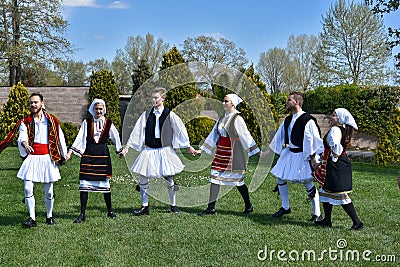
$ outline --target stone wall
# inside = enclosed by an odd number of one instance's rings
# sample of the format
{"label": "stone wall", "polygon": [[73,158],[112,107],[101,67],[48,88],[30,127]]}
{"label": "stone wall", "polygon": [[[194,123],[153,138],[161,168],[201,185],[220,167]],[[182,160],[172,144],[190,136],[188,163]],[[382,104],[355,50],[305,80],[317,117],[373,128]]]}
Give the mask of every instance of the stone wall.
{"label": "stone wall", "polygon": [[[378,141],[376,137],[363,134],[359,133],[356,131],[353,136],[352,141],[352,147],[358,148],[363,150],[376,149]],[[322,114],[314,114],[312,115],[316,118],[321,130],[321,135],[324,136],[330,128],[329,123],[329,116]]]}
{"label": "stone wall", "polygon": [[[61,122],[70,122],[78,126],[80,125],[83,119],[87,113],[88,100],[88,95],[89,87],[34,87],[32,88],[28,87],[29,94],[35,92],[39,92],[43,94],[46,111],[53,114],[59,118]],[[9,93],[10,91],[10,87],[0,87],[0,110],[1,110],[3,103],[7,102]]]}

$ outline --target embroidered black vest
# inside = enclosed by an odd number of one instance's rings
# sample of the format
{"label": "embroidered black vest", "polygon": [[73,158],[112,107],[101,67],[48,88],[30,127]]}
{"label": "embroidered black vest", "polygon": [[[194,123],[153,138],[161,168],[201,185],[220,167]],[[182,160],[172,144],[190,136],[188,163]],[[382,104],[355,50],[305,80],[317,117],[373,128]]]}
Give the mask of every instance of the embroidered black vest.
{"label": "embroidered black vest", "polygon": [[159,126],[160,134],[161,138],[155,138],[156,117],[154,113],[154,106],[149,113],[146,123],[145,134],[145,146],[152,148],[159,148],[172,145],[173,136],[173,132],[170,120],[170,111],[168,108],[164,108],[163,112],[159,118]]}
{"label": "embroidered black vest", "polygon": [[[296,153],[304,151],[303,150],[303,146],[304,134],[305,126],[309,120],[313,119],[319,131],[319,135],[321,132],[318,124],[316,118],[311,115],[308,113],[304,113],[296,120],[293,126],[291,133],[290,139],[291,143],[300,148],[291,149],[291,151]],[[285,136],[285,145],[289,145],[289,136],[288,129],[292,119],[293,115],[293,113],[285,118],[284,124]]]}

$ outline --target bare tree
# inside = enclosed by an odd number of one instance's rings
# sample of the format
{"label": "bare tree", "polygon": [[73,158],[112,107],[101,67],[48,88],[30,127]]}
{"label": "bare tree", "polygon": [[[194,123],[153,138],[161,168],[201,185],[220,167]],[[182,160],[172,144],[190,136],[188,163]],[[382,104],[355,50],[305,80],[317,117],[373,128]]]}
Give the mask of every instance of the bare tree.
{"label": "bare tree", "polygon": [[280,48],[275,47],[275,48],[270,49],[266,52],[261,53],[259,62],[256,67],[257,72],[258,72],[262,79],[266,82],[267,86],[271,93],[279,93],[285,91],[285,72],[288,67],[289,63],[289,58],[285,50]]}
{"label": "bare tree", "polygon": [[61,11],[61,2],[58,0],[48,0],[44,1],[34,0],[1,0],[0,9],[1,18],[0,29],[0,58],[4,59],[8,62],[9,76],[9,86],[13,85],[21,81],[22,73],[22,69],[24,65],[37,63],[45,64],[72,52],[70,43],[62,36],[67,26],[67,22],[63,18]]}
{"label": "bare tree", "polygon": [[138,68],[140,60],[146,61],[149,66],[152,75],[160,69],[163,54],[167,52],[169,48],[169,44],[164,42],[161,38],[155,39],[152,34],[148,33],[144,38],[141,36],[131,37],[133,36],[128,37],[127,43],[123,49],[119,49],[116,51],[116,55],[112,63],[112,69],[114,73],[116,81],[121,93],[131,93],[132,91],[133,82],[131,78],[134,70]]}
{"label": "bare tree", "polygon": [[296,37],[292,34],[289,38],[286,50],[292,66],[293,70],[290,75],[286,75],[287,83],[303,91],[310,89],[314,82],[315,78],[315,68],[312,63],[313,61],[313,56],[316,52],[318,48],[318,39],[315,35],[308,36],[305,34]]}
{"label": "bare tree", "polygon": [[[194,38],[187,38],[184,42],[182,52],[182,54],[188,62],[193,61],[203,63],[204,68],[192,70],[196,73],[196,76],[204,78],[203,82],[206,84],[209,89],[213,89],[214,80],[222,73],[226,70],[223,68],[230,68],[239,69],[247,64],[248,60],[245,56],[245,51],[241,48],[236,48],[236,46],[233,42],[221,37],[217,37],[201,35]],[[200,66],[197,63],[196,66]]]}
{"label": "bare tree", "polygon": [[323,26],[323,30],[320,36],[321,42],[315,63],[320,70],[324,70],[328,72],[331,79],[330,84],[348,83],[355,84],[376,84],[383,83],[387,75],[385,72],[386,64],[390,51],[387,45],[387,39],[385,35],[383,21],[379,16],[373,14],[367,5],[363,4],[357,4],[352,1],[348,3],[344,0],[339,0],[331,6],[326,14],[322,19]]}

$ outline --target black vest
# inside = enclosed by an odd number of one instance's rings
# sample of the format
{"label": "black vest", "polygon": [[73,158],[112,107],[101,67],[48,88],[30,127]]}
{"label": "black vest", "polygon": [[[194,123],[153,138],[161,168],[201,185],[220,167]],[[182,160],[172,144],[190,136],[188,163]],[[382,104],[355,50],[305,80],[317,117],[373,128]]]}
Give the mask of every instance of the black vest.
{"label": "black vest", "polygon": [[[304,113],[296,120],[293,126],[291,133],[290,140],[292,144],[300,148],[296,149],[290,151],[295,152],[302,152],[303,150],[303,146],[304,134],[305,126],[309,120],[313,119],[319,131],[319,135],[321,132],[318,124],[316,118],[311,115],[308,113]],[[285,118],[284,124],[285,136],[285,145],[289,145],[289,136],[288,129],[292,119],[293,115],[293,113]]]}
{"label": "black vest", "polygon": [[172,145],[173,136],[173,132],[170,120],[170,110],[165,107],[159,119],[159,123],[160,133],[161,138],[155,138],[156,117],[154,113],[154,106],[149,113],[146,123],[145,134],[145,146],[152,148],[159,148]]}

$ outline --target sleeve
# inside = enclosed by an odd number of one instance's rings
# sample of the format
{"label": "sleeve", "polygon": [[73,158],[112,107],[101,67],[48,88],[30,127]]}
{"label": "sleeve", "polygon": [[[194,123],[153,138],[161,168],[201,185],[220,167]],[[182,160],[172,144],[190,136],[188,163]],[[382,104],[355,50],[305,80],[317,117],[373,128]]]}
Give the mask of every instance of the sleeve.
{"label": "sleeve", "polygon": [[65,158],[66,154],[67,154],[67,150],[68,150],[66,145],[65,138],[64,134],[60,126],[59,127],[59,134],[60,146],[60,150],[61,156]]}
{"label": "sleeve", "polygon": [[139,152],[143,149],[145,141],[145,137],[146,117],[146,112],[144,112],[139,118],[134,127],[127,142],[127,145],[132,148]]}
{"label": "sleeve", "polygon": [[245,123],[244,119],[240,116],[238,116],[235,120],[234,125],[237,132],[239,136],[240,141],[243,147],[248,153],[249,156],[251,156],[259,152],[260,152],[260,150],[257,145],[255,141],[251,135]]}
{"label": "sleeve", "polygon": [[335,155],[333,154],[340,155],[343,153],[343,147],[340,142],[341,142],[342,135],[341,130],[337,127],[332,127],[330,130],[328,135],[327,138],[328,143],[331,149],[332,154],[331,152],[332,161],[335,162],[336,162],[338,158],[334,156]]}
{"label": "sleeve", "polygon": [[204,151],[208,154],[212,154],[212,152],[218,141],[220,137],[220,136],[217,129],[218,125],[218,121],[217,121],[214,126],[211,132],[210,132],[202,146],[199,148]]}
{"label": "sleeve", "polygon": [[76,155],[81,157],[83,154],[86,148],[87,127],[87,125],[86,120],[84,120],[76,137],[71,147],[70,148],[73,152]]}
{"label": "sleeve", "polygon": [[110,138],[115,145],[116,152],[119,153],[122,149],[122,147],[118,131],[113,123],[111,125],[109,135],[110,133]]}
{"label": "sleeve", "polygon": [[173,130],[173,140],[172,142],[173,148],[185,148],[190,147],[190,142],[187,130],[184,124],[180,118],[175,113],[171,111],[170,114],[171,126]]}
{"label": "sleeve", "polygon": [[27,155],[27,153],[25,149],[22,145],[22,141],[23,143],[24,141],[28,143],[29,141],[28,137],[27,128],[23,121],[20,125],[19,128],[19,136],[17,141],[20,154],[21,157],[25,158]]}
{"label": "sleeve", "polygon": [[306,124],[305,126],[303,144],[303,156],[304,160],[310,160],[311,155],[323,153],[323,142],[316,124],[313,120],[309,120]]}
{"label": "sleeve", "polygon": [[283,147],[285,135],[284,134],[284,123],[282,123],[279,127],[274,136],[269,146],[272,151],[277,154],[281,154]]}

